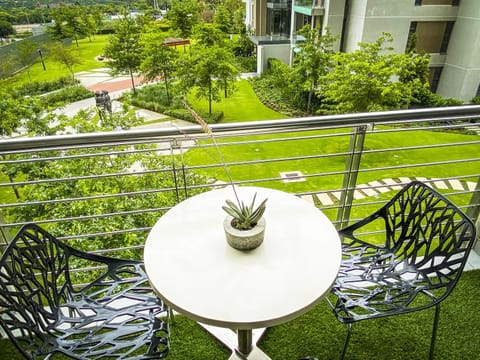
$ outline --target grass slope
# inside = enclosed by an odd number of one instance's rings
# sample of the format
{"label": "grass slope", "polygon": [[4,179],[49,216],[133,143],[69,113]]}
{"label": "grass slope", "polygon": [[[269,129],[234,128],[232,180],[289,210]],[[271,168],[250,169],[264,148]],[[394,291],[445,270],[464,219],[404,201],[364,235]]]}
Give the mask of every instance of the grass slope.
{"label": "grass slope", "polygon": [[[236,84],[236,90],[230,97],[226,98],[222,97],[221,102],[212,102],[212,111],[224,111],[224,116],[221,122],[242,122],[260,120],[280,119],[286,117],[286,116],[267,107],[259,101],[248,80],[239,80]],[[191,94],[188,99],[189,102],[196,110],[204,113],[208,113],[208,103],[205,99],[200,100],[196,98],[195,94]]]}
{"label": "grass slope", "polygon": [[[76,65],[72,68],[74,72],[80,72],[97,68],[108,67],[104,63],[97,61],[95,58],[103,53],[104,48],[107,43],[109,35],[96,35],[94,39],[91,40],[87,38],[79,40],[79,44],[78,48],[74,42],[70,46],[71,49],[78,54],[78,56],[81,60],[81,64]],[[30,67],[30,73],[31,81],[48,81],[71,75],[67,68],[62,64],[52,61],[47,52],[44,56],[44,61],[46,70],[43,70],[42,64],[40,58]],[[1,83],[8,85],[14,84],[18,85],[26,82],[30,82],[27,71],[22,71],[15,76],[2,81]]]}

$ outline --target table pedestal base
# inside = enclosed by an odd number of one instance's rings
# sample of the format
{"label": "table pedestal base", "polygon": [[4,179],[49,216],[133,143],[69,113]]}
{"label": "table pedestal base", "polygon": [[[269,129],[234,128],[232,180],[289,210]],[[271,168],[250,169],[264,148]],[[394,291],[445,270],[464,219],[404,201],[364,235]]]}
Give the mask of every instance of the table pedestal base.
{"label": "table pedestal base", "polygon": [[[248,330],[241,330],[237,333],[229,329],[199,323],[201,326],[216,338],[223,344],[232,351],[232,355],[229,358],[229,360],[272,360],[262,351],[256,345],[267,328]],[[245,349],[252,348],[248,355],[243,355],[239,350],[247,351]]]}

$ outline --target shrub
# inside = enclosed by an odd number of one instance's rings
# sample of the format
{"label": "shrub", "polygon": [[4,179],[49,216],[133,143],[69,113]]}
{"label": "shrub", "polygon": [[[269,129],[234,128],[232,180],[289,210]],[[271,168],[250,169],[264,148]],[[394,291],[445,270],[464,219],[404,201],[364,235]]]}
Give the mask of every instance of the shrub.
{"label": "shrub", "polygon": [[255,57],[247,57],[237,56],[236,58],[235,56],[235,61],[237,69],[241,72],[255,72],[256,70],[257,65],[257,61]]}
{"label": "shrub", "polygon": [[[196,121],[188,110],[183,107],[181,99],[172,92],[170,95],[170,104],[167,100],[164,84],[160,83],[145,86],[137,90],[136,94],[130,93],[128,97],[124,94],[124,100],[130,104],[137,107],[161,113],[169,116],[173,118],[180,119],[195,123]],[[221,112],[214,112],[210,115],[202,113],[200,114],[207,123],[217,123],[221,121],[224,114]]]}
{"label": "shrub", "polygon": [[44,96],[43,98],[46,105],[57,107],[65,104],[77,101],[88,98],[94,96],[93,92],[87,89],[80,85],[71,86],[52,93]]}
{"label": "shrub", "polygon": [[[196,124],[196,121],[192,115],[187,109],[181,108],[175,108],[171,109],[167,109],[163,111],[164,114],[177,119],[180,119],[191,122]],[[221,110],[216,112],[214,112],[210,115],[202,113],[198,115],[200,115],[204,121],[210,124],[213,123],[219,123],[222,119],[224,114]]]}
{"label": "shrub", "polygon": [[57,90],[70,86],[74,85],[79,84],[79,80],[75,79],[71,77],[63,77],[56,80],[46,81],[38,81],[26,83],[15,89],[20,95],[38,95]]}

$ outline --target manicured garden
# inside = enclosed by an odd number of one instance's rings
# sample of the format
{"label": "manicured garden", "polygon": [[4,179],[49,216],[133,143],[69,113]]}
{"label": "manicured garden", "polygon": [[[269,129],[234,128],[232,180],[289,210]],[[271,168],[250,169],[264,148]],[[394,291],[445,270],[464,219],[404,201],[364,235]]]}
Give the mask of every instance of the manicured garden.
{"label": "manicured garden", "polygon": [[[71,76],[67,68],[57,62],[52,61],[49,56],[44,56],[44,61],[46,69],[44,71],[39,57],[37,60],[30,68],[30,80],[26,71],[22,71],[13,77],[5,80],[1,80],[0,84],[16,84],[18,85],[26,82],[45,81],[55,80],[67,76]],[[79,40],[79,47],[77,48],[75,44],[70,45],[76,52],[81,59],[81,63],[74,66],[73,70],[76,72],[80,72],[97,68],[106,67],[106,65],[96,59],[98,56],[103,54],[103,50],[108,40],[108,35],[96,35],[95,38],[91,41],[87,38]]]}

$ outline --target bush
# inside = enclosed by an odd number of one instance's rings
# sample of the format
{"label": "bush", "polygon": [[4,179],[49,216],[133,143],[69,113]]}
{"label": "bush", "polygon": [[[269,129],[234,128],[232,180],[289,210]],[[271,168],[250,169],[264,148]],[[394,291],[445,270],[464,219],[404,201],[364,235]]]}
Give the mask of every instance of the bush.
{"label": "bush", "polygon": [[[162,83],[145,86],[139,89],[138,89],[136,93],[130,93],[128,99],[124,100],[134,106],[164,114],[170,117],[196,123],[196,121],[188,110],[184,108],[181,101],[174,93],[170,94],[170,104],[167,100],[164,84]],[[214,112],[210,115],[202,113],[199,115],[208,123],[217,123],[222,120],[224,113],[220,111],[221,112]]]}
{"label": "bush", "polygon": [[480,106],[480,96],[475,96],[477,97],[474,97],[471,101],[472,104],[479,104]]}
{"label": "bush", "polygon": [[[196,124],[196,121],[192,115],[187,109],[181,108],[175,108],[171,109],[167,109],[163,111],[164,114],[177,119],[180,119],[191,122]],[[221,121],[224,115],[225,114],[221,111],[214,112],[210,115],[202,113],[199,114],[205,122],[209,124],[222,122]]]}
{"label": "bush", "polygon": [[18,95],[38,95],[57,90],[70,86],[74,85],[79,84],[79,80],[74,79],[71,77],[63,77],[56,80],[48,81],[37,81],[24,84],[14,89],[20,94]]}
{"label": "bush", "polygon": [[56,107],[69,103],[85,99],[94,96],[93,92],[87,89],[80,85],[71,86],[52,93],[44,96],[43,98],[46,105]]}
{"label": "bush", "polygon": [[257,65],[257,61],[255,57],[246,57],[236,56],[235,59],[237,69],[241,72],[255,72],[256,70]]}
{"label": "bush", "polygon": [[436,106],[440,107],[453,106],[458,106],[463,105],[463,102],[457,99],[451,98],[445,98],[439,97],[437,101],[437,102]]}
{"label": "bush", "polygon": [[177,119],[180,119],[188,121],[194,123],[196,122],[191,113],[186,109],[176,108],[178,109],[167,109],[163,112],[164,114]]}

